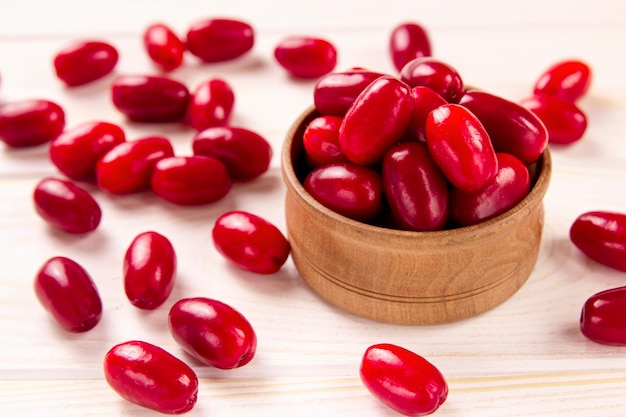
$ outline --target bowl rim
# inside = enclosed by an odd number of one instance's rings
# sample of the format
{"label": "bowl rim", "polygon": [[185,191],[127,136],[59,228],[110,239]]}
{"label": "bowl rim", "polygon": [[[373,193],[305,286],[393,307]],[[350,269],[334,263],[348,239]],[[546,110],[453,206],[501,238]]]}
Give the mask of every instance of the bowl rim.
{"label": "bowl rim", "polygon": [[552,168],[552,158],[548,144],[536,162],[540,170],[530,191],[516,206],[497,216],[490,219],[473,225],[433,231],[412,231],[385,227],[361,222],[342,215],[328,208],[320,203],[307,192],[294,171],[292,156],[292,145],[298,132],[305,121],[321,114],[317,110],[315,106],[311,105],[297,117],[288,130],[281,151],[281,169],[284,179],[288,182],[299,198],[305,202],[329,220],[335,222],[340,222],[352,228],[404,239],[411,237],[418,238],[435,238],[448,239],[457,237],[461,235],[465,238],[470,238],[474,235],[483,234],[490,228],[500,227],[515,220],[516,214],[534,204],[540,203],[547,191],[551,176]]}

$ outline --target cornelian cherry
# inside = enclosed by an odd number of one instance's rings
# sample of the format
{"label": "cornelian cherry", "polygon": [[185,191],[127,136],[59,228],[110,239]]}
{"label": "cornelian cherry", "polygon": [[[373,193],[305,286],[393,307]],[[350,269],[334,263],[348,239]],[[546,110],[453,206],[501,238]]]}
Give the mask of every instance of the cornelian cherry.
{"label": "cornelian cherry", "polygon": [[565,145],[574,143],[581,139],[585,132],[587,127],[587,118],[585,114],[575,103],[555,96],[536,95],[521,100],[520,104],[532,111],[544,124],[548,133],[548,140],[550,144],[561,144]]}
{"label": "cornelian cherry", "polygon": [[417,86],[412,88],[414,100],[413,112],[412,113],[409,124],[405,133],[405,137],[424,143],[426,142],[425,131],[425,126],[427,117],[430,112],[440,106],[446,104],[446,100],[441,97],[437,92],[428,87],[422,86]]}
{"label": "cornelian cherry", "polygon": [[85,41],[78,41],[64,48],[55,54],[53,62],[56,76],[68,86],[73,87],[83,85],[97,80],[111,73],[117,64],[120,55],[114,46],[107,42],[95,40],[87,40]]}
{"label": "cornelian cherry", "polygon": [[383,160],[382,175],[385,195],[395,219],[403,229],[416,231],[437,230],[443,229],[447,221],[449,208],[448,199],[448,184],[445,177],[433,160],[424,144],[412,142],[406,142],[394,146],[386,154]]}
{"label": "cornelian cherry", "polygon": [[609,345],[626,346],[626,316],[624,312],[626,309],[626,286],[623,286],[602,291],[594,294],[586,300],[582,308],[580,318],[580,329],[583,335],[594,342]]}
{"label": "cornelian cherry", "polygon": [[323,115],[327,115],[344,116],[352,105],[357,97],[370,83],[385,74],[372,71],[356,69],[340,72],[331,72],[321,77],[317,82],[314,88],[313,98],[316,109]]}
{"label": "cornelian cherry", "polygon": [[290,36],[280,41],[274,50],[274,56],[276,60],[288,73],[297,78],[310,79],[318,78],[331,72],[335,67],[337,63],[337,51],[334,45],[330,42],[324,39],[304,36]]}
{"label": "cornelian cherry", "polygon": [[56,103],[48,100],[38,99],[29,99],[10,102],[0,105],[0,140],[10,147],[19,148],[37,146],[51,141],[57,137],[65,128],[65,113],[62,107]]}
{"label": "cornelian cherry", "polygon": [[287,239],[277,227],[266,219],[251,213],[243,211],[229,211],[220,216],[216,221],[212,231],[212,236],[215,247],[224,257],[243,269],[260,274],[271,274],[279,271],[288,258],[290,251],[290,245]]}
{"label": "cornelian cherry", "polygon": [[90,330],[98,324],[102,316],[102,304],[98,290],[90,275],[81,265],[69,258],[57,256],[46,260],[37,272],[34,284],[35,293],[40,303],[63,328],[72,332],[84,332]]}
{"label": "cornelian cherry", "polygon": [[192,94],[187,113],[187,117],[189,122],[193,128],[199,131],[214,126],[224,126],[229,123],[233,110],[235,100],[235,96],[231,86],[225,80],[217,78],[212,78],[200,84]]}
{"label": "cornelian cherry", "polygon": [[127,341],[114,346],[105,354],[103,362],[103,369],[105,378],[110,387],[125,400],[145,408],[167,414],[180,414],[190,411],[196,405],[198,390],[198,378],[194,371],[185,363],[167,351],[155,345],[142,341]]}
{"label": "cornelian cherry", "polygon": [[371,221],[381,213],[383,206],[383,185],[381,176],[378,171],[371,168],[350,163],[336,163],[318,167],[312,170],[306,177],[303,183],[305,190],[322,205],[346,217],[363,222]]}
{"label": "cornelian cherry", "polygon": [[154,167],[159,160],[168,157],[173,156],[174,152],[171,142],[167,138],[158,136],[150,136],[121,143],[115,146],[103,155],[96,165],[96,178],[98,186],[113,194],[127,194],[150,189],[150,180]]}
{"label": "cornelian cherry", "polygon": [[182,299],[176,302],[170,310],[168,320],[170,331],[175,341],[182,347],[184,351],[203,363],[221,369],[232,369],[244,366],[252,360],[256,352],[257,338],[253,328],[249,321],[238,311],[231,306],[217,300],[200,297]]}
{"label": "cornelian cherry", "polygon": [[366,350],[361,361],[360,372],[361,379],[366,388],[379,400],[394,410],[406,416],[425,416],[433,413],[446,401],[448,393],[448,385],[442,373],[431,363],[421,356],[407,349],[396,345],[383,343],[370,346]]}
{"label": "cornelian cherry", "polygon": [[460,75],[457,70],[447,63],[438,59],[428,56],[416,58],[406,63],[400,71],[400,79],[412,87],[421,86],[427,87],[435,91],[449,103],[457,103],[463,94],[464,90],[464,84]]}
{"label": "cornelian cherry", "polygon": [[314,167],[340,162],[346,162],[348,161],[344,154],[342,153],[338,142],[339,131],[343,118],[336,116],[327,115],[317,117],[308,124],[303,134],[303,145],[305,150],[307,162]]}
{"label": "cornelian cherry", "polygon": [[194,156],[172,156],[163,158],[156,163],[150,179],[151,188],[154,193],[165,200],[178,205],[199,205],[212,203],[221,199],[229,192],[232,186],[232,180],[224,163],[214,157],[196,155]]}
{"label": "cornelian cherry", "polygon": [[33,199],[36,211],[40,217],[53,226],[69,233],[78,234],[90,232],[96,229],[101,221],[102,213],[99,205],[89,192],[70,181],[51,177],[46,177],[38,182],[33,193]]}
{"label": "cornelian cherry", "polygon": [[213,157],[224,163],[232,180],[236,182],[246,182],[257,178],[268,170],[273,153],[271,145],[266,139],[256,132],[245,128],[230,126],[221,126],[217,127],[210,127],[196,134],[193,139],[192,146],[194,155],[209,156]]}
{"label": "cornelian cherry", "polygon": [[163,304],[171,293],[174,285],[177,259],[174,248],[169,240],[163,235],[153,231],[139,233],[131,242],[125,254],[123,266],[125,294],[132,304],[140,309],[151,310],[156,308]]}
{"label": "cornelian cherry", "polygon": [[504,153],[496,153],[498,170],[493,181],[478,191],[468,193],[452,187],[450,195],[451,219],[461,226],[467,226],[479,223],[500,215],[518,204],[530,192],[530,177],[528,169],[519,159],[512,155]]}
{"label": "cornelian cherry", "polygon": [[571,225],[569,235],[572,242],[581,252],[591,259],[604,265],[621,271],[626,272],[626,213],[606,211],[589,211],[578,216]]}
{"label": "cornelian cherry", "polygon": [[212,19],[203,19],[193,24],[188,30],[186,34],[186,45],[189,52],[205,62],[210,63],[220,62],[232,60],[241,56],[250,51],[254,45],[255,37],[254,31],[251,25],[244,21],[233,19],[214,18]]}
{"label": "cornelian cherry", "polygon": [[495,178],[498,167],[496,155],[487,132],[478,119],[467,109],[457,104],[445,104],[431,111],[426,120],[426,143],[433,159],[449,181],[456,187],[467,192],[474,192],[483,188]]}
{"label": "cornelian cherry", "polygon": [[557,97],[572,102],[574,102],[584,96],[588,90],[591,83],[592,72],[590,67],[585,62],[578,60],[572,59],[557,62],[544,71],[536,81],[533,91],[535,95],[545,95]]}
{"label": "cornelian cherry", "polygon": [[139,122],[174,122],[183,120],[186,114],[190,97],[190,92],[184,84],[172,78],[163,76],[137,75],[124,75],[115,79],[111,88],[111,95],[114,106],[132,121]]}
{"label": "cornelian cherry", "polygon": [[172,71],[178,68],[182,65],[186,48],[183,42],[170,27],[162,23],[153,23],[146,28],[143,34],[143,42],[146,52],[155,65],[163,71],[168,72]]}
{"label": "cornelian cherry", "polygon": [[430,41],[427,32],[423,26],[414,22],[407,22],[398,25],[392,29],[389,41],[389,48],[393,64],[397,71],[401,71],[405,64],[416,58],[427,57],[432,55]]}
{"label": "cornelian cherry", "polygon": [[103,155],[115,146],[125,141],[125,131],[116,124],[100,121],[85,122],[65,130],[51,142],[49,149],[49,157],[58,170],[71,179],[78,180],[95,180],[95,170],[97,162]]}
{"label": "cornelian cherry", "polygon": [[363,90],[356,99],[344,117],[339,132],[338,140],[341,151],[351,162],[361,165],[370,165],[380,161],[387,149],[400,140],[409,123],[414,105],[414,99],[410,87],[395,77],[383,76],[376,79]]}

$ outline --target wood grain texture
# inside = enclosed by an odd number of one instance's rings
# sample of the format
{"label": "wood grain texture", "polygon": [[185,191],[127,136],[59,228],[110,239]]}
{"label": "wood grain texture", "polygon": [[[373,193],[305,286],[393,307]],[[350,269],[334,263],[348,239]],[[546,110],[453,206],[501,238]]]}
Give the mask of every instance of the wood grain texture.
{"label": "wood grain texture", "polygon": [[[623,348],[598,345],[582,337],[577,324],[583,301],[594,292],[626,283],[625,275],[587,260],[568,240],[569,225],[582,212],[597,209],[626,210],[626,59],[619,54],[626,42],[626,3],[621,0],[495,2],[491,0],[426,2],[386,1],[323,1],[297,4],[283,0],[210,2],[182,1],[93,2],[25,0],[1,7],[0,22],[0,103],[30,97],[44,97],[59,101],[67,111],[69,126],[97,118],[122,124],[130,137],[159,133],[171,137],[178,154],[190,154],[191,131],[178,125],[130,124],[111,106],[107,88],[112,78],[75,90],[64,89],[52,74],[51,56],[58,49],[75,38],[100,37],[116,43],[122,55],[116,73],[155,73],[140,47],[141,30],[152,20],[166,21],[181,32],[196,18],[216,15],[240,17],[255,23],[258,41],[251,54],[235,62],[206,66],[189,57],[184,67],[172,74],[192,86],[209,77],[220,76],[232,82],[236,96],[234,124],[255,129],[270,141],[275,151],[271,169],[257,181],[238,185],[225,199],[211,206],[186,208],[172,206],[147,193],[119,198],[89,187],[103,208],[102,227],[87,236],[67,236],[50,229],[34,212],[30,196],[35,183],[45,175],[57,175],[44,147],[20,151],[0,149],[0,416],[152,416],[156,414],[124,402],[103,382],[101,357],[114,343],[139,338],[156,344],[189,361],[167,332],[167,309],[181,296],[210,296],[233,305],[248,317],[260,337],[256,358],[243,368],[224,373],[191,362],[201,381],[199,403],[189,416],[396,416],[370,396],[357,378],[360,356],[371,343],[398,343],[428,358],[440,368],[450,383],[450,397],[436,415],[465,417],[540,416],[625,416],[626,363]],[[428,327],[384,324],[345,313],[312,292],[298,274],[291,260],[276,275],[261,277],[232,268],[213,248],[210,236],[213,221],[225,211],[234,208],[258,212],[286,231],[279,151],[290,124],[311,104],[313,83],[291,80],[272,59],[272,47],[284,36],[295,33],[315,33],[337,42],[340,68],[359,66],[390,72],[386,38],[392,25],[412,18],[429,27],[435,54],[455,66],[468,84],[477,85],[513,100],[527,96],[537,75],[559,58],[578,57],[589,62],[594,71],[590,93],[579,103],[590,121],[583,140],[569,147],[552,148],[553,173],[544,201],[545,223],[537,264],[526,284],[506,302],[476,318]],[[87,334],[73,335],[59,330],[38,304],[32,289],[34,273],[46,258],[64,254],[82,263],[93,275],[104,302],[103,321]],[[122,256],[135,234],[151,229],[170,237],[180,259],[173,297],[153,312],[139,312],[123,297]]]}

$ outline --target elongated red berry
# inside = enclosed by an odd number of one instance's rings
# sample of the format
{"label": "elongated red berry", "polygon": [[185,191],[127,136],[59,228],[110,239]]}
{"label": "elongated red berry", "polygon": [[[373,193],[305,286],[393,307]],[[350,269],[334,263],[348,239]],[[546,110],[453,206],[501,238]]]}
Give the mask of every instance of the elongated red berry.
{"label": "elongated red berry", "polygon": [[111,44],[107,42],[98,40],[80,40],[64,48],[55,54],[53,62],[56,75],[62,81],[69,87],[74,87],[90,83],[99,79],[111,73],[117,64],[119,58],[119,54],[116,48]]}

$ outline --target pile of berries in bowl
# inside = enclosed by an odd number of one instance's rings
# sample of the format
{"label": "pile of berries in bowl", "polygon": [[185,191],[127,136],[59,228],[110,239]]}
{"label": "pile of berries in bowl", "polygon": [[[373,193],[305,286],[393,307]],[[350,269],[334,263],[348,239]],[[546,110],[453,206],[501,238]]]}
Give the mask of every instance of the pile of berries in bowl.
{"label": "pile of berries in bowl", "polygon": [[460,74],[449,64],[427,55],[406,61],[396,76],[358,68],[328,74],[318,80],[313,93],[314,104],[295,121],[284,142],[282,165],[284,179],[287,186],[286,221],[294,263],[308,284],[328,301],[350,312],[380,321],[407,324],[431,324],[465,319],[490,309],[512,296],[529,277],[537,260],[543,224],[543,198],[547,190],[551,171],[548,130],[543,122],[528,108],[492,93],[465,87]]}

